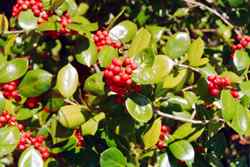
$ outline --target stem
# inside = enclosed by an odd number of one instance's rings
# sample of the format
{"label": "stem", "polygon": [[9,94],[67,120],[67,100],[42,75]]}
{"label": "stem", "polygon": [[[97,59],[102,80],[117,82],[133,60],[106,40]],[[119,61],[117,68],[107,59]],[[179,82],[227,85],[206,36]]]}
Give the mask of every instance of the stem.
{"label": "stem", "polygon": [[176,64],[178,63],[174,64],[177,65],[177,66],[189,69],[198,73],[202,72],[201,71],[195,68],[188,65],[182,64]]}
{"label": "stem", "polygon": [[165,113],[164,113],[159,110],[155,110],[155,111],[158,115],[162,117],[167,118],[174,120],[185,122],[188,122],[194,124],[206,124],[210,122],[209,120],[203,120],[205,121],[191,119],[187,118],[180,117]]}
{"label": "stem", "polygon": [[114,24],[122,15],[125,11],[126,9],[127,8],[123,8],[118,14],[117,16],[112,19],[107,28],[108,31]]}
{"label": "stem", "polygon": [[[233,24],[230,23],[224,16],[214,9],[211,8],[204,4],[203,3],[192,0],[183,0],[187,3],[192,4],[197,6],[201,8],[201,9],[205,9],[216,15],[218,17],[226,24],[230,27],[233,28],[234,28]],[[238,35],[240,32],[234,29],[234,30]]]}
{"label": "stem", "polygon": [[101,71],[98,65],[96,64],[93,65],[93,66],[96,72],[100,72]]}
{"label": "stem", "polygon": [[16,34],[20,34],[26,32],[23,30],[15,30],[11,31],[6,31],[1,34],[3,35]]}

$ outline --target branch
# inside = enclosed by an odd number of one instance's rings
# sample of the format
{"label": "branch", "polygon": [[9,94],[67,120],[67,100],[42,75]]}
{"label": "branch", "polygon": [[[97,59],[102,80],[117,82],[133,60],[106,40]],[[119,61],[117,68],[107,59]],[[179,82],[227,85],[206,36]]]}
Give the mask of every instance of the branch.
{"label": "branch", "polygon": [[[230,27],[233,28],[234,28],[233,24],[230,23],[224,16],[214,9],[211,8],[204,4],[203,3],[192,0],[184,0],[186,3],[194,5],[200,7],[201,9],[205,9],[216,15],[218,17],[226,24]],[[233,30],[238,34],[240,33],[236,30]]]}
{"label": "branch", "polygon": [[198,73],[202,72],[200,70],[190,66],[188,65],[175,63],[177,64],[174,64],[180,67],[184,67],[183,68],[189,69]]}
{"label": "branch", "polygon": [[2,35],[16,34],[20,34],[26,32],[23,30],[15,30],[11,31],[6,31],[1,34]]}
{"label": "branch", "polygon": [[174,120],[185,122],[188,122],[194,124],[206,124],[210,122],[209,120],[203,120],[205,121],[191,119],[187,118],[180,117],[165,113],[164,113],[159,110],[155,110],[155,111],[158,115],[162,117],[167,118]]}

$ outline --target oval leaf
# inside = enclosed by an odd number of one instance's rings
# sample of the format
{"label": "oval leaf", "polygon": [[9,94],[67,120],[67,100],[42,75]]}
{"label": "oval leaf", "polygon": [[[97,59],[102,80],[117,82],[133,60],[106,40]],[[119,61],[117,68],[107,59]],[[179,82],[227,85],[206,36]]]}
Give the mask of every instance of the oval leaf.
{"label": "oval leaf", "polygon": [[235,100],[232,96],[229,90],[223,90],[221,93],[221,99],[223,107],[222,111],[222,115],[225,120],[227,121],[231,121],[237,111],[237,105]]}
{"label": "oval leaf", "polygon": [[18,162],[18,167],[43,167],[44,163],[42,158],[40,154],[37,150],[32,147],[31,147],[27,149],[21,154],[21,155]]}
{"label": "oval leaf", "polygon": [[195,156],[194,150],[191,144],[188,142],[184,140],[180,140],[180,141],[175,142],[170,145],[169,144],[169,148],[173,155],[178,159],[184,161],[192,161],[194,158],[194,154]]}
{"label": "oval leaf", "polygon": [[123,155],[118,149],[113,147],[114,148],[110,148],[106,150],[101,154],[100,161],[100,166],[103,167],[125,167],[127,163],[127,161],[125,157]]}
{"label": "oval leaf", "polygon": [[126,21],[123,21],[117,25],[112,28],[109,32],[109,36],[110,36],[112,40],[119,41],[127,42],[131,40],[134,36],[136,34],[137,28],[136,24],[135,24],[132,22],[128,20],[124,20]]}
{"label": "oval leaf", "polygon": [[190,38],[189,34],[184,32],[178,32],[170,37],[167,42],[163,49],[163,52],[168,56],[171,58],[178,58],[184,55],[184,54],[187,50],[189,48],[190,42],[191,41]]}
{"label": "oval leaf", "polygon": [[103,49],[102,48],[98,54],[98,59],[101,67],[105,67],[109,65],[110,64],[111,64],[113,58],[118,57],[118,51],[112,47],[110,46],[105,46]]}
{"label": "oval leaf", "polygon": [[250,63],[250,59],[248,53],[246,51],[242,50],[239,50],[235,52],[233,59],[234,64],[238,71],[241,71],[249,67]]}
{"label": "oval leaf", "polygon": [[18,21],[19,26],[25,30],[28,31],[35,29],[37,26],[38,17],[35,17],[32,11],[30,10],[26,10],[28,11],[23,11],[19,14]]}
{"label": "oval leaf", "polygon": [[157,119],[156,119],[150,129],[147,131],[143,137],[143,141],[144,143],[145,149],[148,149],[154,146],[155,146],[155,145],[158,141],[160,136],[161,128],[161,119],[159,118]]}
{"label": "oval leaf", "polygon": [[14,151],[18,144],[20,139],[20,133],[17,127],[13,126],[12,127],[8,127],[2,128],[0,130],[0,157],[4,157],[3,156],[8,154]]}
{"label": "oval leaf", "polygon": [[4,15],[0,14],[0,34],[1,34],[5,32],[9,30],[8,29],[9,25],[7,24],[9,24],[8,21],[7,17]]}
{"label": "oval leaf", "polygon": [[28,69],[28,60],[26,59],[13,59],[5,64],[0,70],[0,83],[5,83],[18,79],[24,75]]}
{"label": "oval leaf", "polygon": [[19,86],[18,89],[21,94],[22,95],[26,97],[31,97],[38,96],[49,90],[49,89],[51,85],[52,78],[52,74],[44,70],[40,69],[37,69],[30,71],[27,73],[22,81]]}
{"label": "oval leaf", "polygon": [[149,47],[151,39],[151,34],[148,32],[149,31],[143,28],[141,28],[137,33],[131,44],[131,45],[128,51],[128,56],[131,57],[135,56],[136,55],[145,49]]}
{"label": "oval leaf", "polygon": [[82,109],[83,108],[79,105],[68,105],[60,108],[58,115],[58,119],[59,121],[64,127],[69,128],[73,128],[77,127],[83,123],[85,122],[85,118],[81,111]]}
{"label": "oval leaf", "polygon": [[131,98],[127,98],[126,102],[126,107],[128,112],[136,121],[145,123],[146,122],[147,122],[152,118],[153,114],[153,110],[149,100],[144,96],[140,95],[137,95]]}
{"label": "oval leaf", "polygon": [[103,76],[101,72],[97,73],[96,73],[87,78],[84,84],[84,90],[85,90],[92,93],[96,95],[104,95],[105,93],[104,89],[105,83],[103,81]]}
{"label": "oval leaf", "polygon": [[79,80],[78,74],[75,68],[70,64],[67,65],[60,69],[59,73],[58,73],[56,86],[59,91],[63,96],[68,98],[72,96],[75,92],[77,88]]}

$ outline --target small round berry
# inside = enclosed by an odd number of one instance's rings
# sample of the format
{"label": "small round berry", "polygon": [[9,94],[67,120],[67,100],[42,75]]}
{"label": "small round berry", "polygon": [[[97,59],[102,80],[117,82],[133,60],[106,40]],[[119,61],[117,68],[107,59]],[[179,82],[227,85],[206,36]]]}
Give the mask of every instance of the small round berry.
{"label": "small round berry", "polygon": [[215,88],[213,90],[212,88],[209,92],[211,96],[217,97],[219,94],[219,90]]}
{"label": "small round berry", "polygon": [[238,98],[239,96],[239,95],[238,91],[234,90],[231,90],[231,94],[234,98]]}

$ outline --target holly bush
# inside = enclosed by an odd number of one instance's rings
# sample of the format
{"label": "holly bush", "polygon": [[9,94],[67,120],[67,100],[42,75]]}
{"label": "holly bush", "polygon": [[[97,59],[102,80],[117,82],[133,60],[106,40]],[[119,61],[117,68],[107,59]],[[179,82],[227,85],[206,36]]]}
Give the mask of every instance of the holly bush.
{"label": "holly bush", "polygon": [[250,83],[249,78],[250,56],[250,36],[249,1],[241,0],[208,0],[204,1],[186,0],[165,1],[133,0],[100,0],[96,1],[68,0],[13,0],[0,2],[0,83],[0,167],[10,166],[27,167],[126,167],[148,166],[167,167],[190,166],[199,167],[249,167],[250,121]]}

